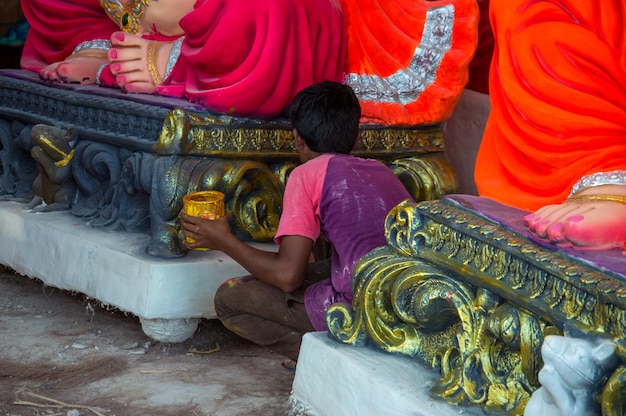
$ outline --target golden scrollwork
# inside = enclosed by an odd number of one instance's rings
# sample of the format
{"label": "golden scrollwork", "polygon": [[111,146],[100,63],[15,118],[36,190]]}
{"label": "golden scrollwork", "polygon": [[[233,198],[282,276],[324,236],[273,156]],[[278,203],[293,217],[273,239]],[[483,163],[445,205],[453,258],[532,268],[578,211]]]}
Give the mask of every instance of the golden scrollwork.
{"label": "golden scrollwork", "polygon": [[[604,387],[601,399],[602,413],[603,416],[617,416],[626,414],[626,396],[623,394],[626,389],[626,367],[622,364],[611,376]],[[622,356],[622,362],[625,360]]]}
{"label": "golden scrollwork", "polygon": [[[431,201],[413,205],[404,205],[405,212],[396,213],[400,220],[388,217],[387,224],[388,244],[405,253],[418,252],[419,257],[456,275],[462,275],[472,283],[484,287],[489,287],[500,295],[514,295],[519,299],[520,305],[534,312],[549,313],[555,323],[573,320],[590,331],[608,333],[619,339],[624,339],[624,316],[626,305],[618,290],[607,291],[608,284],[598,286],[597,282],[612,282],[616,286],[620,285],[619,278],[597,268],[588,267],[555,251],[549,251],[532,244],[503,227],[499,227],[488,220],[452,205]],[[408,217],[420,217],[411,221],[420,226],[409,234],[403,225]],[[597,302],[601,293],[605,301]]]}
{"label": "golden scrollwork", "polygon": [[393,172],[398,176],[413,197],[418,201],[437,199],[446,194],[454,193],[456,189],[456,175],[445,159],[441,154],[430,154],[421,156],[403,157],[389,162],[388,165]]}
{"label": "golden scrollwork", "polygon": [[[386,351],[404,354],[418,359],[440,371],[442,376],[431,393],[452,403],[481,405],[490,413],[521,415],[530,395],[539,385],[537,376],[542,364],[540,349],[545,335],[562,334],[564,326],[568,325],[586,333],[623,341],[625,303],[620,295],[620,280],[607,272],[532,244],[523,237],[450,199],[400,204],[389,213],[386,222],[387,246],[376,249],[361,259],[353,277],[353,304],[334,304],[328,309],[327,322],[331,336],[344,343],[373,345]],[[602,400],[610,415],[622,414],[623,404],[616,391],[623,388],[625,374],[617,371],[606,385]]]}
{"label": "golden scrollwork", "polygon": [[[292,127],[286,119],[270,120],[246,119],[223,115],[212,115],[195,113],[179,108],[171,111],[164,120],[162,132],[154,149],[158,154],[178,154],[230,158],[249,158],[257,160],[296,159],[297,155],[293,146]],[[394,128],[375,125],[362,124],[358,141],[352,153],[358,156],[364,156],[372,158],[392,159],[445,151],[442,125],[415,127],[402,127]]]}
{"label": "golden scrollwork", "polygon": [[[282,208],[281,197],[288,175],[298,162],[297,154],[293,146],[292,128],[287,120],[253,120],[221,115],[198,114],[180,108],[170,111],[164,120],[158,142],[153,145],[154,152],[162,157],[171,156],[182,160],[173,162],[174,168],[161,183],[168,196],[163,202],[171,204],[170,193],[180,196],[178,191],[167,192],[168,189],[214,189],[225,193],[227,204],[231,204],[237,222],[235,226],[242,236],[257,241],[265,241],[271,236]],[[441,126],[402,128],[393,128],[362,124],[358,143],[352,153],[370,158],[377,157],[391,168],[407,188],[415,200],[434,199],[456,190],[456,176],[443,155],[443,138]],[[193,160],[204,160],[204,166],[216,166],[216,159],[227,165],[231,162],[243,165],[242,171],[247,172],[248,182],[238,182],[237,175],[225,175],[221,168],[207,167],[208,171],[192,176],[181,174],[177,166],[191,166]],[[256,179],[246,167],[251,164],[263,164],[266,169],[254,168],[261,175]],[[176,244],[167,235],[156,245],[171,248]],[[255,219],[255,215],[261,215],[262,220]],[[200,183],[186,183],[191,179]],[[236,188],[232,193],[227,187]],[[246,183],[257,183],[247,187]],[[273,174],[270,184],[268,177]],[[186,158],[191,162],[181,162]]]}
{"label": "golden scrollwork", "polygon": [[[521,334],[519,321],[527,317],[520,317],[520,312],[500,305],[500,298],[492,293],[448,277],[437,268],[423,262],[399,257],[388,246],[373,251],[362,259],[355,274],[353,307],[343,304],[333,304],[326,315],[331,335],[344,342],[359,345],[369,342],[387,352],[400,353],[417,358],[442,372],[442,380],[433,390],[434,394],[455,404],[476,404],[520,408],[529,397],[533,385],[525,376],[537,367],[539,361],[537,332],[540,338],[539,326],[533,335]],[[499,336],[508,341],[497,342]]]}
{"label": "golden scrollwork", "polygon": [[261,241],[270,241],[274,236],[280,215],[284,185],[279,182],[274,171],[265,164],[258,161],[246,160],[232,160],[216,158],[170,157],[163,157],[158,162],[155,174],[159,178],[151,196],[152,211],[161,215],[152,217],[152,225],[153,235],[157,235],[160,239],[150,247],[150,255],[163,256],[162,252],[174,252],[182,249],[179,242],[183,239],[177,226],[177,219],[182,206],[182,199],[185,194],[200,190],[218,190],[224,194],[226,211],[231,213],[231,225],[235,234],[244,240]]}

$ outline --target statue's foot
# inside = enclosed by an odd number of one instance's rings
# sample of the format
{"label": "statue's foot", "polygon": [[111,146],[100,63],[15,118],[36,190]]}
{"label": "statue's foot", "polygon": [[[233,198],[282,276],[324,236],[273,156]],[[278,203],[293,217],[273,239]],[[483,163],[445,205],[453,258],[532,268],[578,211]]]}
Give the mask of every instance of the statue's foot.
{"label": "statue's foot", "polygon": [[626,194],[626,185],[604,185],[586,189],[575,196],[558,205],[550,205],[542,208],[524,218],[526,226],[539,237],[560,245],[571,246],[581,249],[592,249],[603,250],[617,247],[626,248]]}
{"label": "statue's foot", "polygon": [[145,39],[140,36],[121,32],[117,32],[111,36],[112,48],[109,52],[109,58],[112,62],[111,71],[116,78],[116,82],[124,91],[132,93],[154,93],[158,85],[162,82],[166,69],[168,56],[173,43],[152,41]]}
{"label": "statue's foot", "polygon": [[91,84],[95,84],[98,70],[101,65],[107,63],[106,52],[99,50],[95,50],[92,52],[86,51],[82,51],[74,55],[69,56],[66,60],[49,65],[40,71],[41,78],[48,81],[66,83]]}

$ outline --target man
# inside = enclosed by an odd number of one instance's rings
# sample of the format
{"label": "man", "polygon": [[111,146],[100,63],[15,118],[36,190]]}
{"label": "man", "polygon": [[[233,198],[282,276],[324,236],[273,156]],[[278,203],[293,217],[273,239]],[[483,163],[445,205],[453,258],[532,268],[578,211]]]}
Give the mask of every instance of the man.
{"label": "man", "polygon": [[[186,236],[196,239],[195,243],[185,243],[188,248],[206,247],[223,251],[243,266],[252,276],[225,281],[214,296],[217,315],[227,328],[247,339],[281,353],[293,360],[297,360],[302,336],[305,332],[326,330],[325,311],[334,302],[350,303],[352,299],[351,282],[352,273],[359,259],[374,248],[385,245],[384,224],[387,213],[400,202],[411,198],[407,190],[391,170],[380,162],[349,155],[357,139],[361,112],[358,99],[350,87],[341,83],[326,81],[311,86],[299,92],[290,108],[295,147],[302,164],[294,169],[287,180],[283,203],[283,211],[275,238],[279,246],[278,252],[269,252],[256,249],[239,240],[232,234],[226,217],[213,221],[181,214],[181,225]],[[309,262],[312,250],[321,234],[332,247],[331,261]]]}

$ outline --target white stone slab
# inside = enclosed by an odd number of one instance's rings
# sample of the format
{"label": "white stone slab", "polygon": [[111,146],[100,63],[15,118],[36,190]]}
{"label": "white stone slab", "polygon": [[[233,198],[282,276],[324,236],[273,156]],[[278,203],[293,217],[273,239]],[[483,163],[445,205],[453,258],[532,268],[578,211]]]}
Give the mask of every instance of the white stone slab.
{"label": "white stone slab", "polygon": [[456,406],[431,398],[429,392],[434,383],[440,376],[430,369],[408,357],[386,353],[366,347],[358,347],[342,344],[329,338],[325,331],[305,334],[301,348],[291,394],[292,416],[447,416],[454,415],[485,416],[481,408]]}
{"label": "white stone slab", "polygon": [[[58,288],[82,293],[105,304],[133,314],[158,326],[160,320],[187,320],[191,318],[216,318],[213,297],[218,287],[225,279],[249,274],[242,267],[220,251],[192,251],[182,258],[170,259],[158,259],[145,254],[145,249],[150,239],[149,235],[140,233],[112,232],[92,227],[84,220],[71,215],[67,212],[32,213],[24,209],[25,204],[0,200],[0,264],[5,265],[26,276],[40,279],[47,285]],[[270,250],[277,249],[273,243],[252,243],[258,248]],[[163,322],[166,332],[172,330],[167,328],[167,322]]]}

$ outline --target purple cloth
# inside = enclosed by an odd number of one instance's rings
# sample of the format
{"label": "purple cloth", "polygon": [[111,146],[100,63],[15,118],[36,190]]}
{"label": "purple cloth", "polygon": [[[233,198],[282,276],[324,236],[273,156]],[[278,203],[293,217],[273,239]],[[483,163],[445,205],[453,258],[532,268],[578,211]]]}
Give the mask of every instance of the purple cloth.
{"label": "purple cloth", "polygon": [[413,199],[395,174],[386,165],[371,159],[365,159],[344,155],[335,155],[328,163],[320,204],[320,214],[321,232],[333,247],[331,262],[331,278],[312,285],[305,291],[305,306],[310,319],[317,331],[327,330],[325,319],[326,309],[333,303],[340,302],[352,304],[352,273],[359,259],[375,248],[386,245],[384,226],[386,216],[391,209],[406,199]]}
{"label": "purple cloth", "polygon": [[85,85],[66,83],[58,83],[42,80],[36,72],[16,69],[0,69],[0,76],[4,76],[24,81],[28,81],[36,84],[50,87],[52,91],[55,89],[59,89],[67,91],[74,91],[85,94],[90,94],[107,98],[121,99],[136,102],[141,104],[157,106],[169,109],[181,108],[187,110],[199,112],[207,110],[202,105],[191,103],[184,99],[148,94],[134,94],[126,93],[118,89],[106,88],[102,88],[96,85]]}
{"label": "purple cloth", "polygon": [[529,231],[523,222],[523,218],[528,212],[499,203],[489,198],[466,195],[450,195],[442,198],[442,203],[476,213],[501,225],[507,229],[527,239],[543,249],[564,254],[573,261],[582,262],[589,266],[613,272],[626,278],[626,256],[623,249],[617,248],[609,250],[581,250],[570,247],[560,247],[548,241],[541,239]]}

